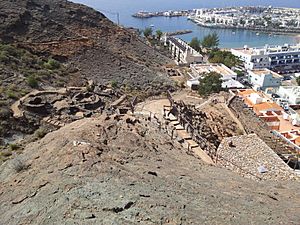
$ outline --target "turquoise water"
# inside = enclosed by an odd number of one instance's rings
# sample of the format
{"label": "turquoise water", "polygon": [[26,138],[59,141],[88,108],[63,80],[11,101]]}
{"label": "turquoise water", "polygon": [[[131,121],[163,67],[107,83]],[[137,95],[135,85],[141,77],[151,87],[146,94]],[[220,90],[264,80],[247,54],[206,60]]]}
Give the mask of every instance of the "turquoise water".
{"label": "turquoise water", "polygon": [[143,29],[151,25],[155,25],[153,29],[159,29],[163,31],[171,31],[187,29],[193,30],[193,33],[179,36],[188,42],[194,37],[202,38],[204,36],[212,32],[217,32],[220,38],[220,46],[228,48],[236,47],[240,47],[247,45],[254,47],[257,46],[263,46],[266,44],[277,44],[279,45],[287,43],[291,44],[300,42],[300,37],[293,35],[270,35],[266,33],[261,33],[258,37],[254,31],[208,28],[203,28],[188,20],[184,17],[172,18],[159,17],[147,19],[138,19],[131,16],[132,14],[141,10],[150,11],[160,11],[174,9],[184,9],[207,8],[231,6],[264,5],[269,6],[269,5],[281,7],[293,7],[300,8],[300,0],[250,0],[74,0],[72,1],[88,5],[104,13],[109,18],[115,22],[117,22],[117,17],[115,13],[118,12],[120,16],[120,24],[127,27],[133,27]]}

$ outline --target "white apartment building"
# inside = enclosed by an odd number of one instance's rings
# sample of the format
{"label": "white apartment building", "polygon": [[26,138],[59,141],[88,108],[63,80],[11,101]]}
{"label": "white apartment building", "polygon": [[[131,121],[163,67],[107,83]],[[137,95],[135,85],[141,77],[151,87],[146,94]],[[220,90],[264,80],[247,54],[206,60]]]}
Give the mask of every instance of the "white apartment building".
{"label": "white apartment building", "polygon": [[217,64],[191,64],[190,67],[194,77],[199,77],[203,74],[208,74],[206,73],[214,72],[218,73],[222,76],[222,80],[225,81],[232,79],[236,80],[237,76],[237,74],[226,66],[220,63],[215,63]]}
{"label": "white apartment building", "polygon": [[261,48],[249,48],[246,46],[241,49],[231,49],[232,54],[236,56],[243,61],[246,69],[250,70],[264,68],[268,68],[280,72],[288,71],[295,72],[300,71],[300,44],[291,46],[287,44],[282,46],[270,46],[266,45],[265,47]]}
{"label": "white apartment building", "polygon": [[178,65],[187,65],[201,63],[203,62],[203,56],[184,41],[178,38],[173,37],[164,35],[165,42],[165,46],[168,46],[169,50],[170,51],[173,58]]}
{"label": "white apartment building", "polygon": [[277,94],[283,99],[289,102],[289,104],[295,105],[296,104],[300,104],[300,87],[298,86],[280,86],[278,91]]}
{"label": "white apartment building", "polygon": [[193,78],[187,81],[187,86],[191,87],[189,88],[195,89],[192,87],[195,87],[199,85],[199,79],[206,74],[210,73],[211,72],[215,72],[221,75],[222,77],[222,82],[223,80],[222,87],[225,88],[244,88],[244,87],[241,83],[236,80],[237,78],[237,74],[226,66],[222,64],[191,64],[190,67],[192,74]]}
{"label": "white apartment building", "polygon": [[263,90],[263,91],[267,88],[275,88],[280,86],[281,84],[282,76],[268,69],[265,68],[263,69],[248,70],[248,77],[249,81],[254,87],[254,89],[259,90]]}

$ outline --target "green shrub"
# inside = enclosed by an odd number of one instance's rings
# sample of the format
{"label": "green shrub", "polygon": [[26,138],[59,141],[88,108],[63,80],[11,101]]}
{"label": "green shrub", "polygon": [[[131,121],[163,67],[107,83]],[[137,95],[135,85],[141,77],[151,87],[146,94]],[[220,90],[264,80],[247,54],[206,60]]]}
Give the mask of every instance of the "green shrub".
{"label": "green shrub", "polygon": [[19,98],[18,95],[14,90],[10,89],[6,91],[6,94],[8,98],[13,99],[15,100]]}
{"label": "green shrub", "polygon": [[143,32],[144,36],[147,38],[151,36],[152,36],[153,32],[152,28],[148,27],[149,28],[145,28],[145,30]]}
{"label": "green shrub", "polygon": [[12,155],[12,152],[9,150],[4,150],[6,151],[1,151],[1,156],[6,157],[8,157]]}
{"label": "green shrub", "polygon": [[198,93],[202,96],[207,96],[213,93],[218,93],[223,90],[222,88],[222,84],[221,75],[215,72],[211,72],[207,74],[203,74],[201,78],[199,79],[200,83]]}
{"label": "green shrub", "polygon": [[31,75],[27,78],[27,81],[28,85],[32,88],[37,88],[38,86],[38,81],[35,76]]}
{"label": "green shrub", "polygon": [[12,167],[15,171],[16,172],[18,173],[22,171],[27,169],[28,167],[23,161],[23,160],[16,158],[14,159],[13,159],[11,163]]}
{"label": "green shrub", "polygon": [[40,139],[44,137],[47,133],[47,130],[43,128],[38,128],[40,129],[36,130],[34,135],[36,135],[34,136]]}
{"label": "green shrub", "polygon": [[235,74],[236,73],[238,77],[242,77],[244,75],[243,71],[237,70],[235,70]]}
{"label": "green shrub", "polygon": [[53,59],[49,59],[48,62],[44,63],[44,67],[49,70],[52,70],[59,69],[61,66],[59,62]]}
{"label": "green shrub", "polygon": [[0,107],[7,106],[9,103],[5,100],[0,100]]}
{"label": "green shrub", "polygon": [[36,75],[40,78],[45,79],[49,79],[49,78],[51,75],[51,71],[43,69],[38,71],[37,71]]}
{"label": "green shrub", "polygon": [[9,58],[5,52],[0,52],[0,62],[5,63],[9,62]]}
{"label": "green shrub", "polygon": [[300,77],[297,77],[296,80],[298,86],[300,86]]}
{"label": "green shrub", "polygon": [[0,108],[0,118],[5,119],[9,118],[11,114],[11,111],[7,108],[4,107]]}
{"label": "green shrub", "polygon": [[201,43],[204,48],[217,48],[219,44],[219,38],[217,34],[217,33],[214,32],[214,33],[206,35],[201,42]]}
{"label": "green shrub", "polygon": [[214,51],[210,51],[209,55],[209,59],[208,59],[210,63],[221,63],[225,65],[230,68],[236,66],[240,64],[240,60],[230,52],[226,51],[218,50],[212,50]]}
{"label": "green shrub", "polygon": [[2,52],[6,52],[7,54],[14,57],[18,57],[20,56],[20,52],[14,47],[10,45],[1,45],[0,47],[0,51]]}
{"label": "green shrub", "polygon": [[196,37],[194,37],[189,44],[191,47],[195,49],[195,50],[200,52],[201,50],[200,44],[201,44],[199,39]]}
{"label": "green shrub", "polygon": [[22,89],[20,92],[20,95],[23,96],[24,96],[30,92],[30,91],[26,89]]}
{"label": "green shrub", "polygon": [[19,149],[21,147],[17,144],[9,144],[9,147],[11,151],[14,151]]}
{"label": "green shrub", "polygon": [[37,64],[37,60],[33,55],[28,52],[24,53],[26,54],[23,54],[21,58],[22,62],[28,65]]}
{"label": "green shrub", "polygon": [[114,80],[112,81],[111,82],[111,87],[114,88],[114,89],[118,87],[118,83]]}

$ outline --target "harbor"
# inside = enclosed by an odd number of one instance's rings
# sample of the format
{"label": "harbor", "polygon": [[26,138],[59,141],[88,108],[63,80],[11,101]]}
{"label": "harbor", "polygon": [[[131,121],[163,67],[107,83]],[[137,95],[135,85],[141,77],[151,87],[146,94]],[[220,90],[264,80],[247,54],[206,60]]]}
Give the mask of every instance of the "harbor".
{"label": "harbor", "polygon": [[144,11],[140,11],[132,15],[132,17],[144,19],[146,18],[159,17],[175,17],[188,16],[196,12],[194,11],[196,10],[181,10],[177,11],[173,10],[169,10],[167,11],[150,12]]}

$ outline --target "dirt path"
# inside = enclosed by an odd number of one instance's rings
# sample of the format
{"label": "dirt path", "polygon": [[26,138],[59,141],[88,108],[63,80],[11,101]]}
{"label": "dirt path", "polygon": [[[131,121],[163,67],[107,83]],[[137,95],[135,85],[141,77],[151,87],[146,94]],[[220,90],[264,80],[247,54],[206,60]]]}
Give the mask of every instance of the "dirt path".
{"label": "dirt path", "polygon": [[135,111],[139,113],[143,113],[147,114],[151,113],[155,115],[160,119],[163,120],[163,110],[164,106],[170,106],[169,100],[167,99],[159,99],[157,100],[152,100],[144,102],[138,104]]}

